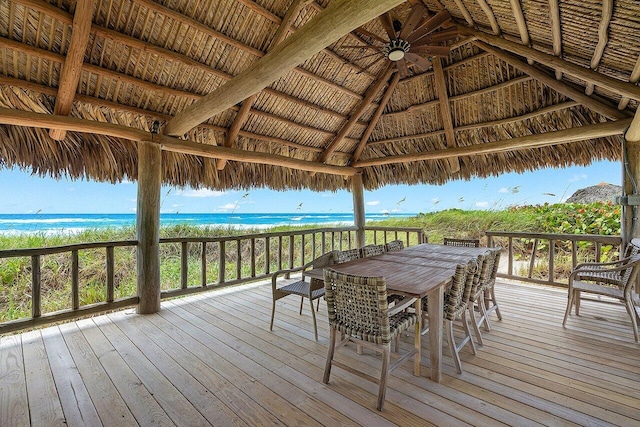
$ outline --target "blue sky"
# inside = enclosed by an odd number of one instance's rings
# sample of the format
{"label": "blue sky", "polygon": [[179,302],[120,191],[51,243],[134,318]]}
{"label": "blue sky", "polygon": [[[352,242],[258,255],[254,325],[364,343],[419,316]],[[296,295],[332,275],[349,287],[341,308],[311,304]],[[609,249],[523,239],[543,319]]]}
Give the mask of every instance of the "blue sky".
{"label": "blue sky", "polygon": [[[586,167],[574,167],[563,169],[547,169],[521,174],[509,173],[496,178],[476,179],[469,181],[453,181],[441,186],[424,185],[408,186],[390,186],[365,193],[366,211],[372,213],[389,212],[415,213],[442,210],[450,208],[473,209],[501,209],[512,205],[554,203],[564,200],[578,189],[604,182],[621,185],[621,168],[618,162],[598,162]],[[135,213],[137,183],[127,182],[114,185],[80,180],[56,180],[34,176],[17,169],[1,169],[0,175],[1,214],[48,213]],[[352,212],[352,195],[347,191],[316,193],[309,191],[297,191],[279,192],[261,189],[242,191],[224,191],[198,190],[165,187],[162,192],[161,211],[168,213],[222,213],[234,211],[240,213],[299,212]]]}

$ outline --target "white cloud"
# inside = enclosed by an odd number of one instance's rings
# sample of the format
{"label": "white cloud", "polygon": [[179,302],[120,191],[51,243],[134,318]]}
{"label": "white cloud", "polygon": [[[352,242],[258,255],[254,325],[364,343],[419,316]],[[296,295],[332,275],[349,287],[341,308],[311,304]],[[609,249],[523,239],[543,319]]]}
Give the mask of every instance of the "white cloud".
{"label": "white cloud", "polygon": [[130,180],[126,179],[124,179],[119,183],[122,184],[133,184],[134,182]]}
{"label": "white cloud", "polygon": [[396,213],[402,212],[402,210],[400,209],[395,208],[394,210],[393,208],[391,212]]}
{"label": "white cloud", "polygon": [[490,204],[488,202],[484,201],[480,202],[476,202],[475,205],[477,207],[486,207]]}
{"label": "white cloud", "polygon": [[172,204],[171,206],[175,208],[180,207],[184,206],[182,205],[184,204]]}
{"label": "white cloud", "polygon": [[224,210],[231,210],[237,207],[237,203],[228,203],[224,205],[219,207],[219,209]]}
{"label": "white cloud", "polygon": [[498,192],[501,193],[507,193],[509,192],[508,188],[504,187],[500,188]]}
{"label": "white cloud", "polygon": [[221,191],[206,189],[198,189],[196,190],[190,190],[182,193],[183,196],[188,197],[202,198],[209,197],[219,197],[228,193]]}
{"label": "white cloud", "polygon": [[570,181],[568,182],[574,182],[587,179],[589,177],[585,174],[574,174],[572,178],[568,180]]}
{"label": "white cloud", "polygon": [[366,202],[366,205],[371,206],[376,206],[380,204],[380,201],[379,200],[375,200],[375,201]]}

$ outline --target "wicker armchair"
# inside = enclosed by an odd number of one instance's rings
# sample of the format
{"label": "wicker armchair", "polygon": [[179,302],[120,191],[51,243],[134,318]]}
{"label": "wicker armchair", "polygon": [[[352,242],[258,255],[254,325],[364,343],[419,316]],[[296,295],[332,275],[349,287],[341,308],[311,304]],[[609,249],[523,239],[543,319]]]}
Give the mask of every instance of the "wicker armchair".
{"label": "wicker armchair", "polygon": [[395,240],[385,244],[385,252],[392,252],[401,250],[404,248],[404,244],[402,240]]}
{"label": "wicker armchair", "polygon": [[336,251],[335,256],[335,263],[339,264],[342,263],[354,260],[361,258],[361,254],[360,249],[352,249],[340,251]]}
{"label": "wicker armchair", "polygon": [[480,240],[478,239],[466,239],[448,238],[444,238],[444,245],[450,246],[467,247],[480,247]]}
{"label": "wicker armchair", "polygon": [[[631,320],[635,341],[640,343],[640,337],[638,329],[638,324],[640,320],[640,307],[636,306],[638,299],[635,293],[635,287],[640,269],[640,253],[613,264],[598,265],[591,264],[574,269],[569,278],[568,302],[563,321],[564,328],[573,305],[575,305],[575,313],[579,316],[581,293],[585,292],[615,298],[623,301]],[[620,280],[616,283],[603,282],[601,278],[603,273],[607,273],[610,279],[619,274]],[[597,273],[591,281],[587,281],[583,278],[595,273]]]}
{"label": "wicker armchair", "polygon": [[[444,301],[444,319],[448,345],[458,373],[463,372],[459,354],[460,350],[469,342],[473,355],[477,354],[475,344],[471,335],[471,331],[468,323],[467,312],[468,303],[474,283],[474,278],[478,268],[478,263],[474,260],[466,264],[459,264],[456,268],[451,287],[445,292]],[[453,321],[461,319],[465,336],[461,342],[456,345],[454,334]],[[427,298],[423,298],[423,306],[424,324],[428,325],[428,309]],[[428,326],[422,332],[424,335],[428,330]]]}
{"label": "wicker armchair", "polygon": [[618,266],[628,262],[630,258],[639,254],[640,254],[640,238],[635,238],[627,244],[622,259],[613,262],[603,263],[582,263],[575,266],[574,270],[581,270],[581,272],[575,277],[582,281],[593,281],[605,284],[618,285],[622,279],[619,271],[613,271],[609,269]]}
{"label": "wicker armchair", "polygon": [[[332,366],[337,366],[371,381],[371,376],[333,359],[335,349],[350,341],[373,350],[382,354],[382,365],[379,382],[377,409],[382,410],[384,403],[388,374],[415,353],[415,349],[402,355],[394,353],[399,358],[391,365],[391,342],[396,341],[402,332],[414,325],[417,320],[417,316],[404,310],[416,300],[407,300],[402,304],[388,309],[386,283],[384,277],[363,277],[339,273],[327,267],[324,272],[327,305],[330,328],[330,338],[323,380],[328,385]],[[336,345],[337,334],[345,338]]]}
{"label": "wicker armchair", "polygon": [[368,245],[361,248],[361,257],[364,258],[383,254],[385,252],[385,248],[384,245]]}
{"label": "wicker armchair", "polygon": [[[316,316],[313,304],[314,300],[318,299],[318,309],[319,307],[319,298],[325,295],[324,283],[320,280],[309,278],[305,279],[304,275],[304,271],[309,269],[326,267],[335,263],[336,251],[332,251],[317,258],[301,267],[290,269],[280,270],[272,274],[272,312],[270,326],[270,330],[273,330],[276,305],[276,301],[289,295],[297,295],[301,297],[300,314],[302,314],[303,305],[305,297],[309,299],[314,327],[315,340],[318,341],[317,323]],[[299,279],[289,279],[290,273],[302,272],[302,277]]]}
{"label": "wicker armchair", "polygon": [[[485,330],[490,331],[490,326],[488,316],[487,305],[490,301],[495,301],[495,295],[493,300],[490,297],[495,279],[495,275],[493,275],[496,259],[499,258],[500,249],[494,250],[487,250],[483,255],[478,256],[478,268],[474,278],[474,282],[468,303],[468,308],[469,318],[475,333],[476,339],[479,345],[483,345],[483,341],[480,328],[484,324]],[[476,318],[475,310],[478,309],[480,317]],[[497,311],[497,304],[493,304],[495,308]],[[489,295],[484,295],[486,291]]]}

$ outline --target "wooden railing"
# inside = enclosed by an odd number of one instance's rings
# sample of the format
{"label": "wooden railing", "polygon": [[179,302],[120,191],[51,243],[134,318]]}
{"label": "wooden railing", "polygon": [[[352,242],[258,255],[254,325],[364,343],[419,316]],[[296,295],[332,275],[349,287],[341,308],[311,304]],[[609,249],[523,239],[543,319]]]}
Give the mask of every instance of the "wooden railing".
{"label": "wooden railing", "polygon": [[[115,271],[114,262],[114,247],[133,247],[137,246],[137,241],[116,241],[112,242],[87,243],[44,248],[7,250],[0,251],[0,258],[31,257],[31,318],[10,321],[0,324],[0,333],[4,333],[68,319],[117,309],[138,303],[138,297],[134,296],[118,299],[114,299],[114,275]],[[41,285],[42,281],[41,272],[42,256],[69,253],[71,257],[70,275],[71,279],[71,308],[43,314],[41,309],[42,305]],[[79,257],[80,251],[100,249],[105,249],[106,295],[105,301],[87,305],[80,306],[79,287],[79,276],[80,266]],[[8,286],[4,282],[1,286]]]}
{"label": "wooden railing", "polygon": [[[571,269],[581,262],[601,262],[605,253],[610,261],[610,257],[616,259],[620,251],[621,237],[617,236],[558,234],[515,232],[495,231],[487,231],[488,247],[503,246],[502,266],[506,262],[506,272],[498,272],[498,277],[513,279],[527,282],[560,286],[568,286],[568,276]],[[520,255],[520,259],[516,259],[516,255]]]}
{"label": "wooden railing", "polygon": [[[322,254],[332,250],[344,250],[356,247],[356,227],[334,227],[232,236],[160,238],[161,266],[166,267],[161,270],[161,298],[167,298],[265,279],[274,271],[301,266]],[[103,312],[137,304],[139,300],[135,290],[135,264],[137,240],[78,244],[44,248],[7,250],[0,251],[0,259],[20,257],[30,257],[31,291],[31,317],[0,323],[0,334],[81,316]],[[67,272],[63,281],[70,281],[70,307],[44,313],[42,309],[42,257],[62,254],[61,262]],[[104,267],[99,269],[101,277],[95,280],[104,293],[104,301],[88,304],[81,304],[81,272],[85,273],[80,261],[84,251],[104,251]],[[366,227],[366,242],[378,244],[401,238],[407,246],[426,241],[423,231],[417,228]],[[119,247],[126,249],[120,258],[125,258],[122,263],[127,268],[128,280],[134,282],[129,296],[115,299],[116,279],[117,272],[114,251]],[[177,279],[170,274],[177,269],[180,273]],[[47,267],[47,274],[56,274],[52,268]],[[1,282],[0,286],[12,286]]]}

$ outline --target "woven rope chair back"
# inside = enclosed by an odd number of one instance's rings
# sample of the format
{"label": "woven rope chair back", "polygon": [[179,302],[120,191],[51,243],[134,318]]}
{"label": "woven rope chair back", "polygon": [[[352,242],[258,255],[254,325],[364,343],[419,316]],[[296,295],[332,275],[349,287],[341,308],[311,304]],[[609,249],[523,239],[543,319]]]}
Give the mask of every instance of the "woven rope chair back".
{"label": "woven rope chair back", "polygon": [[383,254],[385,252],[384,247],[384,245],[368,245],[361,248],[362,253],[362,257],[364,258]]}
{"label": "woven rope chair back", "polygon": [[450,246],[467,247],[479,247],[480,245],[480,240],[478,239],[462,239],[448,238],[444,238],[444,245]]}
{"label": "woven rope chair back", "polygon": [[474,274],[478,267],[477,263],[474,259],[467,264],[460,264],[456,266],[456,270],[453,279],[451,287],[445,294],[444,309],[444,317],[448,320],[454,320],[466,309],[473,286]]}
{"label": "woven rope chair back", "polygon": [[337,251],[334,258],[336,264],[337,263],[338,264],[358,259],[360,258],[360,250],[356,248],[357,249],[352,249],[340,251]]}
{"label": "woven rope chair back", "polygon": [[388,308],[386,283],[384,277],[372,277],[358,276],[346,274],[327,268],[324,272],[328,317],[331,326],[346,334],[360,339],[378,344],[386,344],[391,341],[390,324],[387,312]]}
{"label": "woven rope chair back", "polygon": [[404,248],[404,244],[402,240],[395,240],[385,244],[385,251],[388,252],[398,251],[403,249]]}
{"label": "woven rope chair back", "polygon": [[632,255],[628,263],[629,268],[625,269],[622,275],[621,280],[621,284],[620,288],[623,290],[624,294],[630,294],[635,284],[639,268],[640,270],[640,253]]}
{"label": "woven rope chair back", "polygon": [[494,257],[490,251],[488,251],[483,254],[477,257],[477,267],[475,272],[473,276],[473,284],[471,288],[469,296],[470,300],[474,299],[476,294],[477,290],[487,283],[489,281],[491,272],[493,268],[493,261]]}
{"label": "woven rope chair back", "polygon": [[498,272],[500,260],[502,249],[499,245],[498,247],[493,248],[490,250],[494,256],[492,268],[489,280],[491,284],[495,283],[496,277]]}

